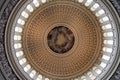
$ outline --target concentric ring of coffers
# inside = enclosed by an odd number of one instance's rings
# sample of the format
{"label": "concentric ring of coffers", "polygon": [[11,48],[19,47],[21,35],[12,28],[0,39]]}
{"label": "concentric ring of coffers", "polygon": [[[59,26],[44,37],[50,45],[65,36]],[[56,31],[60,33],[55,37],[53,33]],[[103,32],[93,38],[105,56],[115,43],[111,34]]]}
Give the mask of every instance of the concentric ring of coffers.
{"label": "concentric ring of coffers", "polygon": [[[98,18],[101,25],[101,29],[103,30],[104,42],[103,40],[104,46],[103,44],[102,52],[103,54],[101,60],[100,58],[101,63],[96,65],[96,66],[93,67],[90,71],[85,74],[84,74],[81,76],[74,79],[75,80],[93,80],[101,77],[98,77],[104,72],[106,71],[107,72],[106,68],[110,68],[109,67],[112,63],[112,62],[114,59],[115,52],[115,48],[114,46],[116,43],[116,39],[115,41],[116,34],[115,30],[116,30],[114,23],[114,22],[111,15],[107,13],[109,12],[107,11],[103,8],[99,2],[91,0],[74,0],[77,2],[81,5],[84,5],[94,13],[97,18]],[[31,79],[38,80],[51,80],[45,76],[43,76],[37,72],[37,71],[33,69],[31,65],[29,64],[28,63],[24,55],[24,53],[22,49],[22,45],[21,42],[22,38],[22,34],[23,28],[25,24],[25,22],[33,11],[38,7],[41,5],[46,3],[50,1],[47,0],[34,0],[27,4],[27,5],[22,11],[20,15],[19,16],[19,17],[15,23],[15,26],[14,31],[15,29],[14,36],[14,45],[15,55],[18,60],[20,66],[23,68],[24,72],[28,74]]]}

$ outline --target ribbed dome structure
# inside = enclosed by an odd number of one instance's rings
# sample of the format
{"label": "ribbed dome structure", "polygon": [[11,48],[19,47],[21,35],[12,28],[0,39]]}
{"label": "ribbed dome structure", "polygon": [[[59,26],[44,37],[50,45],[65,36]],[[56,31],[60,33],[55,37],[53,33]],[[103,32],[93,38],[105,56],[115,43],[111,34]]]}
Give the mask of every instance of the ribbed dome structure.
{"label": "ribbed dome structure", "polygon": [[[5,13],[5,17],[1,17],[0,23],[2,23],[6,26],[5,31],[5,44],[0,45],[1,49],[4,54],[0,55],[0,65],[1,63],[0,69],[2,68],[4,75],[11,73],[15,75],[7,78],[14,80],[20,79],[21,80],[106,80],[110,78],[114,72],[118,65],[119,61],[119,24],[118,15],[114,9],[111,5],[110,1],[106,0],[20,0],[12,10],[13,6],[5,9]],[[9,8],[12,12],[10,16],[6,13],[9,12]],[[8,68],[6,65],[7,62],[9,63]],[[4,22],[8,20],[7,24]],[[5,49],[6,52],[4,52],[4,47]],[[5,59],[8,60],[6,63]],[[9,17],[10,19],[5,19]],[[116,72],[114,75],[118,74]]]}
{"label": "ribbed dome structure", "polygon": [[[100,28],[100,24],[96,16],[87,8],[83,5],[78,4],[73,1],[64,0],[64,1],[57,0],[44,4],[35,10],[30,16],[26,22],[25,26],[24,27],[22,37],[23,37],[22,41],[23,49],[24,52],[27,60],[28,60],[29,64],[39,72],[44,75],[51,77],[62,78],[71,78],[79,76],[90,70],[96,63],[99,63],[99,57],[101,57],[102,43],[103,36],[102,35],[102,29]],[[47,40],[50,35],[52,39],[53,37],[53,40]],[[61,39],[56,37],[59,37],[61,34]],[[60,42],[62,45],[63,42],[63,46],[60,46]],[[62,34],[64,35],[62,38]],[[58,40],[59,42],[57,42],[57,38]],[[71,32],[70,33],[70,34],[67,33]],[[66,40],[63,39],[66,38]],[[63,26],[61,27],[58,26]]]}

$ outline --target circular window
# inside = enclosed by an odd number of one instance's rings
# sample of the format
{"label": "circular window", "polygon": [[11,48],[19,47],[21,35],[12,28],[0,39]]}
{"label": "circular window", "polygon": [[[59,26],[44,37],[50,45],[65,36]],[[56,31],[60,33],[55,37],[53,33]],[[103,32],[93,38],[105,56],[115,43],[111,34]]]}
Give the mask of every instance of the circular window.
{"label": "circular window", "polygon": [[101,1],[87,0],[29,0],[31,1],[26,1],[23,6],[24,7],[21,7],[14,21],[11,29],[10,30],[11,34],[9,34],[11,40],[10,44],[13,58],[15,60],[15,64],[17,64],[18,69],[24,74],[27,79],[42,80],[93,80],[102,79],[103,74],[107,73],[107,72],[110,68],[111,64],[112,65],[116,55],[117,43],[117,32],[115,23],[111,14],[107,8]]}

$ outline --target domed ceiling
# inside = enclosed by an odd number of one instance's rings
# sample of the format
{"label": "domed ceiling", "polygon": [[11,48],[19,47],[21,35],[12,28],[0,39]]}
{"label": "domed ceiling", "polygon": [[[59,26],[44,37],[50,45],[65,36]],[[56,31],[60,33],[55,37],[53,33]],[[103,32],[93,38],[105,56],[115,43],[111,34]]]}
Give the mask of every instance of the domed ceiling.
{"label": "domed ceiling", "polygon": [[5,40],[6,44],[5,45],[7,53],[7,57],[9,60],[10,64],[15,72],[19,78],[23,79],[32,80],[101,80],[105,78],[105,74],[110,74],[112,67],[111,67],[114,63],[117,65],[119,57],[118,50],[119,37],[118,32],[119,32],[118,27],[115,20],[114,20],[116,16],[114,16],[112,11],[106,6],[104,1],[100,0],[101,1],[95,0],[28,0],[21,2],[21,5],[15,7],[15,9],[12,14],[15,14],[10,16],[10,20],[7,24],[6,32],[5,36],[6,36]]}

